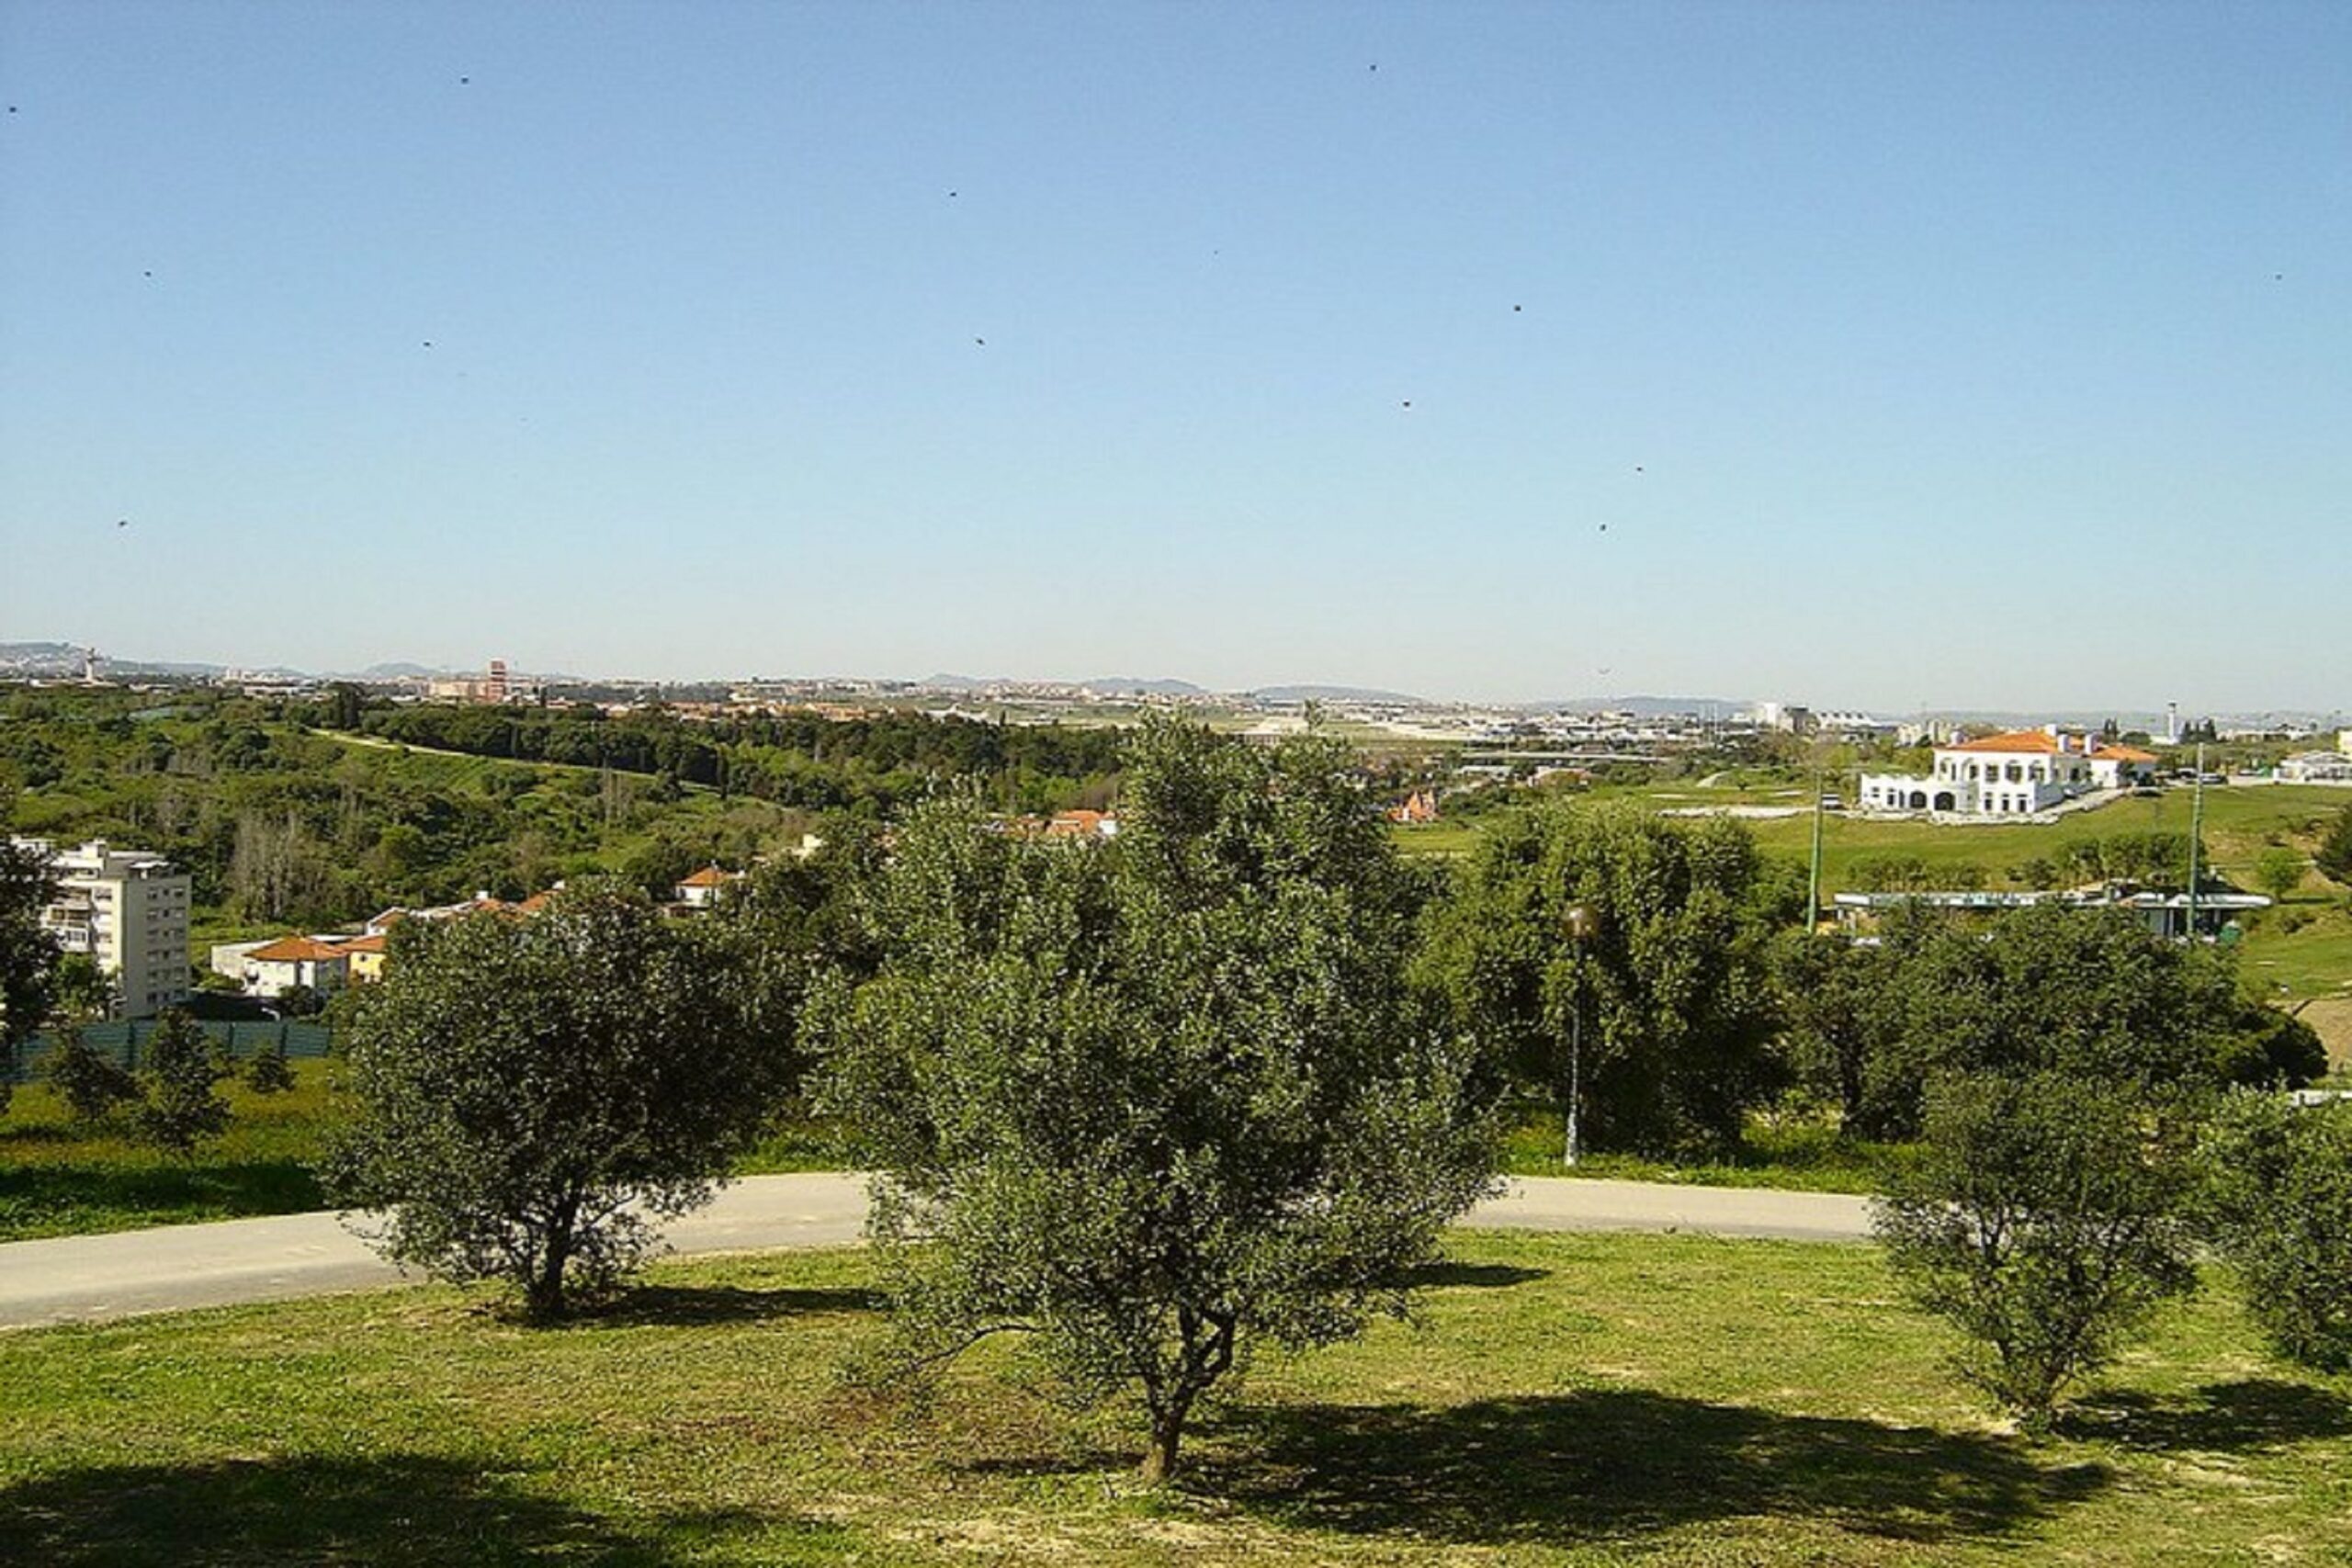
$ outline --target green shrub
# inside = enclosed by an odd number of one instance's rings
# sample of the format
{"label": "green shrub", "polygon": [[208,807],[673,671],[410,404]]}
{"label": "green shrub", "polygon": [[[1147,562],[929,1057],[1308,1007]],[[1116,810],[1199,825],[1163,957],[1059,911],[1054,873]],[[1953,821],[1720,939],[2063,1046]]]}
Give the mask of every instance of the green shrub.
{"label": "green shrub", "polygon": [[2278,1351],[2290,1359],[2324,1371],[2352,1370],[2352,1100],[2301,1107],[2276,1094],[2247,1092],[2231,1096],[2205,1145],[2205,1203],[2209,1235],[2243,1277],[2247,1309]]}
{"label": "green shrub", "polygon": [[131,1074],[88,1045],[78,1028],[61,1029],[56,1043],[43,1066],[44,1074],[76,1120],[86,1122],[100,1121],[119,1106],[139,1098],[140,1089]]}
{"label": "green shrub", "polygon": [[2048,1429],[2060,1394],[2106,1364],[2159,1303],[2194,1288],[2187,1205],[2189,1163],[2174,1152],[2142,1093],[2119,1090],[2061,1072],[2016,1077],[1990,1075],[1940,1078],[1929,1090],[1923,1152],[1916,1164],[1894,1173],[1873,1219],[1893,1267],[1916,1303],[1950,1321],[1965,1337],[1955,1369],[2035,1433]]}

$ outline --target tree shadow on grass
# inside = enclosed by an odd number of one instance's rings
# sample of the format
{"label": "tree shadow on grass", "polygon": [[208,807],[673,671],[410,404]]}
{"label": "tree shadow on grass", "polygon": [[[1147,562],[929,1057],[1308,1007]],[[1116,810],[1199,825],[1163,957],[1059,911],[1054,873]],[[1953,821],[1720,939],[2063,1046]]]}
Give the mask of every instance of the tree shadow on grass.
{"label": "tree shadow on grass", "polygon": [[[311,1457],[181,1465],[129,1465],[82,1469],[0,1490],[0,1556],[49,1568],[140,1568],[165,1562],[197,1568],[334,1563],[339,1568],[403,1568],[415,1564],[598,1564],[602,1568],[664,1568],[685,1560],[673,1547],[470,1465],[431,1456],[398,1455],[368,1460]],[[759,1529],[833,1537],[829,1526],[722,1511],[666,1517],[649,1526],[693,1549]]]}
{"label": "tree shadow on grass", "polygon": [[1591,1390],[1556,1396],[1491,1400],[1437,1409],[1404,1406],[1269,1408],[1241,1413],[1229,1423],[1249,1438],[1232,1458],[1203,1464],[1202,1486],[1297,1524],[1353,1533],[1491,1545],[1559,1539],[1611,1539],[1743,1517],[1820,1519],[1854,1533],[1928,1543],[2010,1533],[2109,1486],[2113,1473],[2104,1465],[2044,1466],[2017,1439],[1779,1413],[1634,1391]]}
{"label": "tree shadow on grass", "polygon": [[2110,1391],[2086,1398],[2061,1415],[2058,1430],[2068,1438],[2100,1438],[2148,1450],[2245,1452],[2352,1435],[2352,1401],[2324,1388],[2284,1380],[2251,1379],[2205,1384],[2190,1399],[2165,1399],[2135,1392]]}
{"label": "tree shadow on grass", "polygon": [[1510,1265],[1468,1263],[1448,1259],[1441,1259],[1418,1266],[1405,1273],[1398,1282],[1408,1288],[1505,1288],[1547,1278],[1551,1270]]}
{"label": "tree shadow on grass", "polygon": [[852,1288],[798,1288],[762,1289],[639,1285],[624,1290],[607,1301],[587,1307],[564,1323],[587,1327],[649,1325],[698,1326],[752,1323],[816,1314],[879,1311],[887,1300],[879,1292]]}

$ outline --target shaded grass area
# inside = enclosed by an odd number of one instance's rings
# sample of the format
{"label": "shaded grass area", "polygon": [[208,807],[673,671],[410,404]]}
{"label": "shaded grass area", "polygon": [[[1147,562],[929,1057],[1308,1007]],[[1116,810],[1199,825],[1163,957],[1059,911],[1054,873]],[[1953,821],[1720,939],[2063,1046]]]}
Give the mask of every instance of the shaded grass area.
{"label": "shaded grass area", "polygon": [[1864,1194],[1881,1190],[1887,1173],[1913,1156],[1912,1146],[1841,1138],[1828,1120],[1751,1116],[1737,1149],[1715,1160],[1673,1163],[1623,1154],[1586,1152],[1573,1168],[1564,1165],[1565,1122],[1559,1111],[1528,1107],[1515,1115],[1504,1142],[1504,1170],[1517,1176],[1558,1176]]}
{"label": "shaded grass area", "polygon": [[325,1207],[324,1197],[310,1168],[331,1114],[326,1062],[293,1062],[296,1088],[279,1096],[257,1096],[239,1084],[223,1086],[234,1118],[227,1132],[184,1157],[138,1141],[119,1117],[94,1128],[73,1122],[61,1100],[43,1083],[19,1086],[0,1124],[0,1240],[127,1229],[148,1225],[297,1212]]}
{"label": "shaded grass area", "polygon": [[[330,1205],[312,1169],[336,1115],[327,1061],[291,1063],[298,1087],[285,1095],[260,1097],[238,1085],[223,1086],[233,1112],[231,1128],[185,1158],[141,1143],[119,1116],[95,1127],[74,1122],[46,1083],[20,1085],[0,1123],[0,1241],[318,1210]],[[846,1149],[839,1128],[820,1121],[797,1117],[777,1127],[738,1168],[742,1174],[844,1168]]]}
{"label": "shaded grass area", "polygon": [[1016,1354],[991,1349],[959,1363],[929,1400],[910,1403],[843,1382],[835,1370],[879,1331],[865,1259],[854,1252],[742,1258],[660,1268],[648,1290],[561,1330],[529,1331],[478,1311],[477,1298],[435,1287],[0,1336],[12,1419],[0,1428],[0,1557],[47,1563],[688,1563],[1177,1562],[1880,1563],[2335,1562],[2352,1541],[2352,1382],[2297,1376],[2263,1360],[2224,1292],[2187,1304],[2040,1445],[1993,1424],[1938,1368],[1942,1331],[1897,1304],[1872,1248],[1662,1236],[1458,1235],[1416,1325],[1382,1324],[1362,1343],[1301,1357],[1267,1353],[1190,1445],[1190,1479],[1157,1496],[1130,1480],[1137,1433],[1128,1412],[1076,1416],[1051,1399]]}

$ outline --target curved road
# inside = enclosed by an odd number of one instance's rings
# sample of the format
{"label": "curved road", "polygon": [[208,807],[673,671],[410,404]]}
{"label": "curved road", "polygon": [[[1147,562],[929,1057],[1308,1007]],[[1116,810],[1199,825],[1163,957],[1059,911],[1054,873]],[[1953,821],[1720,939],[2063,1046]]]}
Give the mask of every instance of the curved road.
{"label": "curved road", "polygon": [[[404,1275],[381,1260],[333,1213],[314,1213],[0,1244],[0,1328],[102,1320],[137,1314],[306,1296],[398,1283]],[[1866,1199],[1843,1195],[1566,1179],[1514,1179],[1502,1195],[1476,1206],[1462,1223],[1469,1226],[1556,1231],[1598,1230],[1687,1231],[1715,1235],[1838,1241],[1867,1235]],[[863,1179],[839,1172],[749,1177],[724,1190],[711,1205],[666,1227],[665,1240],[681,1255],[844,1245],[859,1241],[865,1206]]]}

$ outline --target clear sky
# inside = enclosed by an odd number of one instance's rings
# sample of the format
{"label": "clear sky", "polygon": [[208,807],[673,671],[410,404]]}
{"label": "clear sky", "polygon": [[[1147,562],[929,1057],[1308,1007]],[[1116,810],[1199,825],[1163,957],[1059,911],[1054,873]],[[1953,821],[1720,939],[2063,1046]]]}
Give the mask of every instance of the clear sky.
{"label": "clear sky", "polygon": [[604,674],[1167,675],[1222,687],[1321,680],[1477,699],[1695,693],[1882,707],[2253,709],[2352,705],[2352,5],[1980,4],[319,4],[0,0],[0,639],[70,638],[118,654],[347,669],[390,659]]}

